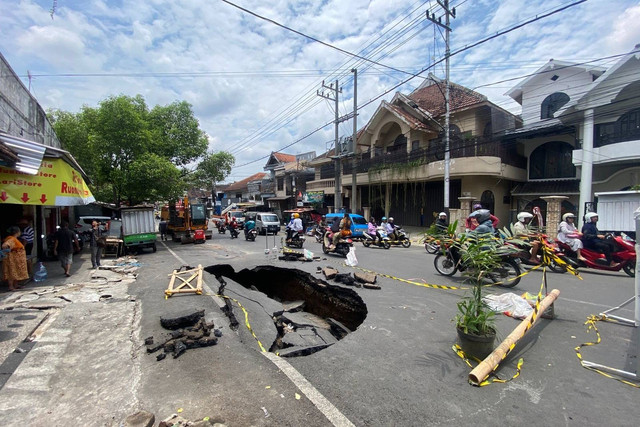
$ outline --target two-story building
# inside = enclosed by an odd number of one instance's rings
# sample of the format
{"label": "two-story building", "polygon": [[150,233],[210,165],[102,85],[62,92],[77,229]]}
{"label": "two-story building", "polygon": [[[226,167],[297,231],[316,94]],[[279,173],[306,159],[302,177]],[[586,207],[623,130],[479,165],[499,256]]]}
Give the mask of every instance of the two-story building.
{"label": "two-story building", "polygon": [[544,215],[547,196],[564,196],[561,211],[579,213],[580,220],[586,209],[593,209],[594,193],[623,190],[640,183],[640,65],[637,45],[633,52],[623,57],[609,69],[596,66],[576,64],[554,60],[550,61],[507,93],[522,106],[523,128],[504,133],[504,145],[514,145],[518,153],[527,158],[527,180],[513,188],[511,194],[514,200],[513,212],[539,207]]}
{"label": "two-story building", "polygon": [[[356,197],[360,212],[376,217],[393,216],[397,223],[408,225],[430,225],[444,206],[444,165],[445,82],[431,76],[422,85],[408,95],[397,92],[390,102],[383,101],[357,136],[356,153],[356,193],[352,191],[352,159],[347,158],[342,161],[341,193],[344,198],[342,206],[350,206],[350,197]],[[526,180],[526,160],[522,154],[517,153],[514,145],[505,144],[493,135],[508,129],[514,129],[519,122],[517,117],[487,100],[485,96],[455,83],[450,83],[450,205],[453,219],[466,217],[470,201],[478,201],[500,217],[508,217],[510,206],[509,193],[514,182]],[[335,193],[335,168],[332,153],[326,153],[310,162],[315,168],[315,179],[306,186],[311,191],[323,191],[330,202]],[[459,212],[461,197],[468,199],[462,206],[465,212]]]}
{"label": "two-story building", "polygon": [[296,207],[297,203],[302,201],[303,197],[307,190],[307,182],[314,178],[314,169],[308,166],[308,162],[316,156],[315,152],[311,152],[295,155],[272,152],[270,157],[265,165],[264,170],[270,173],[268,179],[271,183],[264,183],[268,186],[273,189],[273,197],[265,197],[268,206],[275,212],[282,217],[282,211]]}

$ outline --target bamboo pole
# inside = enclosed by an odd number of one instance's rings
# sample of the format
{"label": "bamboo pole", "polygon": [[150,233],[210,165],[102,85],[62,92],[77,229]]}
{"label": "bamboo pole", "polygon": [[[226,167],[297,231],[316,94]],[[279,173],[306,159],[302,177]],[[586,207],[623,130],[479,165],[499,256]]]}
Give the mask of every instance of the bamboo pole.
{"label": "bamboo pole", "polygon": [[560,290],[554,289],[542,300],[538,309],[536,318],[532,320],[535,311],[528,316],[506,337],[504,341],[475,368],[469,373],[469,381],[474,385],[478,385],[487,378],[490,373],[497,368],[500,363],[516,345],[519,339],[521,339],[529,329],[531,329],[540,318],[542,314],[555,300],[560,294]]}

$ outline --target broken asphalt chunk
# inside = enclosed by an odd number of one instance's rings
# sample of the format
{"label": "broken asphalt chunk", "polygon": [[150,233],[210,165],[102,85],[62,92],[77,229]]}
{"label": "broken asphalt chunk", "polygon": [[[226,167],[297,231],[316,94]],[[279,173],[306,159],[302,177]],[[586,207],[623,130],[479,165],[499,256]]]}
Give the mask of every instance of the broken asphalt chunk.
{"label": "broken asphalt chunk", "polygon": [[325,267],[322,271],[324,275],[327,280],[331,280],[331,279],[335,278],[339,271],[331,267]]}
{"label": "broken asphalt chunk", "polygon": [[167,329],[174,330],[195,325],[204,315],[204,310],[198,310],[196,311],[190,310],[170,316],[165,317],[161,317],[160,321],[162,326]]}
{"label": "broken asphalt chunk", "polygon": [[375,284],[377,278],[376,274],[365,272],[356,271],[354,274],[355,280],[362,283]]}

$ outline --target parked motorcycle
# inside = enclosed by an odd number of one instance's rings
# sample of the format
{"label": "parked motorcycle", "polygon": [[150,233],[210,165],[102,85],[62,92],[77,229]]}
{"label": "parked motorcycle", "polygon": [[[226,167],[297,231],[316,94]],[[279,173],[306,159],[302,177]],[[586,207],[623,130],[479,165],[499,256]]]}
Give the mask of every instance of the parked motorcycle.
{"label": "parked motorcycle", "polygon": [[296,231],[292,231],[291,236],[291,238],[286,240],[286,245],[292,247],[302,248],[305,241],[305,238],[303,234]]}
{"label": "parked motorcycle", "polygon": [[363,232],[363,238],[362,242],[365,247],[374,246],[382,247],[385,249],[389,249],[391,246],[389,239],[386,232],[380,226],[376,232],[381,236],[369,234],[369,232]]}
{"label": "parked motorcycle", "polygon": [[236,238],[240,235],[239,234],[238,230],[231,225],[227,225],[229,226],[227,228],[230,233],[230,235],[231,239]]}
{"label": "parked motorcycle", "polygon": [[257,230],[254,228],[250,230],[247,230],[245,227],[244,232],[246,241],[255,241],[257,234]]}
{"label": "parked motorcycle", "polygon": [[406,232],[400,226],[396,226],[394,230],[395,238],[394,240],[389,240],[390,245],[400,245],[405,248],[409,248],[411,246],[411,242]]}
{"label": "parked motorcycle", "polygon": [[323,238],[322,249],[325,254],[336,253],[346,257],[350,249],[353,245],[352,239],[344,237],[341,237],[334,248],[330,249],[332,242],[333,233],[328,229]]}
{"label": "parked motorcycle", "polygon": [[[487,273],[487,277],[493,282],[502,287],[509,288],[516,286],[520,281],[521,270],[517,260],[508,254],[500,255],[500,265],[493,271]],[[437,255],[434,260],[434,265],[439,274],[446,276],[452,276],[458,271],[464,271],[468,268],[461,258],[459,249],[455,246],[449,246],[442,252]]]}
{"label": "parked motorcycle", "polygon": [[635,277],[636,255],[634,248],[635,242],[631,238],[620,236],[607,235],[607,237],[613,240],[616,245],[616,250],[611,253],[611,259],[615,262],[620,264],[612,268],[606,260],[605,255],[594,250],[585,248],[581,249],[581,254],[587,260],[583,261],[577,259],[577,254],[566,244],[561,242],[557,242],[559,248],[563,250],[565,256],[563,260],[575,268],[589,268],[608,271],[618,271],[622,270],[631,277]]}

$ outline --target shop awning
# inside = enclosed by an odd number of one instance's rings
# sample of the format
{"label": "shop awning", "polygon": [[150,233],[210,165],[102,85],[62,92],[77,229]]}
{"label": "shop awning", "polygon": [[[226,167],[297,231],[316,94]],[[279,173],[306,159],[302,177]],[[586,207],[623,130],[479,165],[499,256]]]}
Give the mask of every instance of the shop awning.
{"label": "shop awning", "polygon": [[15,169],[26,174],[33,175],[37,174],[43,159],[46,149],[45,145],[9,135],[7,134],[0,134],[0,142],[7,147],[17,155],[18,159],[15,164]]}
{"label": "shop awning", "polygon": [[[85,205],[94,202],[95,199],[85,181],[85,176],[80,167],[74,168],[67,161],[72,161],[76,166],[75,159],[66,151],[50,147],[44,147],[48,157],[43,157],[39,167],[35,174],[29,174],[13,167],[0,166],[0,204],[46,205],[63,206]],[[48,155],[51,150],[51,157]]]}
{"label": "shop awning", "polygon": [[284,201],[293,198],[293,196],[282,196],[280,197],[274,197],[266,199],[266,201]]}

